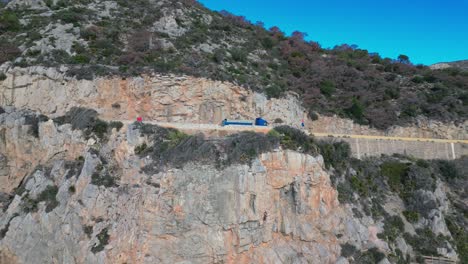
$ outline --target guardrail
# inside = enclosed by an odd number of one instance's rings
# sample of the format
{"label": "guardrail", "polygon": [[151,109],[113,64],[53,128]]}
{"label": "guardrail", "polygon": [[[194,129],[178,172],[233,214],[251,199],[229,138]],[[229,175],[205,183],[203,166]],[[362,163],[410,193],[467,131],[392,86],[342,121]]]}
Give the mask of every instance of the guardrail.
{"label": "guardrail", "polygon": [[449,258],[443,257],[427,256],[423,256],[424,262],[426,264],[453,264],[458,263],[454,260]]}

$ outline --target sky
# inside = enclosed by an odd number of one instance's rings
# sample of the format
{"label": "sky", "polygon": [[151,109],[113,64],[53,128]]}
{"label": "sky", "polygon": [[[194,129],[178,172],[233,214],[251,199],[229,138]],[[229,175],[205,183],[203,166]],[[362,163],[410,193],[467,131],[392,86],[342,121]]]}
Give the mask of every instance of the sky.
{"label": "sky", "polygon": [[423,64],[428,65],[440,62],[445,62],[468,59],[468,0],[353,0],[329,0],[323,1],[302,0],[198,0],[211,10],[226,10],[237,15],[241,15],[253,22],[259,21],[264,22],[266,29],[276,25],[284,32],[288,34],[297,30],[309,34],[306,39],[319,42],[325,48],[331,48],[339,44],[354,44],[371,52],[378,52],[382,57],[397,58],[399,54],[406,54],[414,64]]}

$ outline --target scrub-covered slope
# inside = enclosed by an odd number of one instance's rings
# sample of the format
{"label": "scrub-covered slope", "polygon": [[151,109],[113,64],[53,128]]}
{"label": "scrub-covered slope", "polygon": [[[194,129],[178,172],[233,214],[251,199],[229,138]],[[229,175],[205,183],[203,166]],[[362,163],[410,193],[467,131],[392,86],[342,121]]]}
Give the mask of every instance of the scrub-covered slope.
{"label": "scrub-covered slope", "polygon": [[152,0],[120,1],[14,0],[0,10],[0,63],[6,63],[0,70],[5,71],[13,65],[20,67],[33,65],[60,66],[67,65],[68,74],[81,78],[91,79],[98,75],[138,75],[145,71],[182,73],[237,83],[257,91],[263,91],[271,97],[281,96],[286,91],[293,91],[299,94],[311,117],[315,117],[314,112],[338,115],[351,118],[356,122],[383,129],[393,125],[410,125],[415,123],[417,115],[446,122],[466,120],[468,74],[458,69],[433,70],[424,66],[413,66],[405,55],[395,60],[388,59],[353,46],[342,45],[330,50],[322,49],[318,43],[304,40],[304,34],[297,32],[290,37],[284,35],[278,28],[264,29],[261,23],[253,24],[240,17],[224,12],[218,13],[208,10],[195,1],[178,1]]}

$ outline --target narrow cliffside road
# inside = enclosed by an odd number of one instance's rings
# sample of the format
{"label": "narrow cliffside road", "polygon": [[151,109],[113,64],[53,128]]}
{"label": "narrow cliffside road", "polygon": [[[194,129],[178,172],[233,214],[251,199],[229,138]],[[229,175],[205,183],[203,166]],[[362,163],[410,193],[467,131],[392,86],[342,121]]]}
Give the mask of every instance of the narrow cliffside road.
{"label": "narrow cliffside road", "polygon": [[[179,130],[200,131],[210,131],[214,130],[221,131],[253,131],[263,133],[268,133],[272,128],[271,126],[267,127],[255,126],[223,126],[215,124],[180,123],[167,122],[149,121],[142,121],[145,123],[159,126],[169,128],[174,128]],[[445,143],[457,143],[468,144],[468,140],[437,139],[435,138],[420,138],[398,137],[379,136],[369,135],[336,134],[326,133],[313,133],[312,131],[312,135],[316,137],[350,138],[359,139],[387,140],[400,141],[430,142]],[[122,120],[118,120],[127,125],[135,122],[136,121]],[[307,131],[308,135],[310,133]]]}

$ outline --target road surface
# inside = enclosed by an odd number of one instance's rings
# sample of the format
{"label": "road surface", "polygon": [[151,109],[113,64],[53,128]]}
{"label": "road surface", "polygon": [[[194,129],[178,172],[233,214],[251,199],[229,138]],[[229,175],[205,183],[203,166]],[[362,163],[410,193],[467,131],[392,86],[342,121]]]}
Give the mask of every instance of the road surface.
{"label": "road surface", "polygon": [[[252,131],[262,133],[266,133],[272,129],[272,127],[252,126],[222,126],[215,124],[207,124],[185,123],[160,122],[154,121],[143,121],[143,123],[151,124],[169,128],[174,128],[180,130],[189,130],[208,131],[212,130],[223,131]],[[312,133],[313,136],[318,137],[350,138],[361,139],[385,140],[406,141],[432,142],[443,143],[457,143],[468,144],[468,140],[447,139],[425,138],[396,137],[383,136],[375,135],[363,135],[343,134],[321,133]],[[136,121],[123,120],[119,121],[127,125],[135,122]]]}

